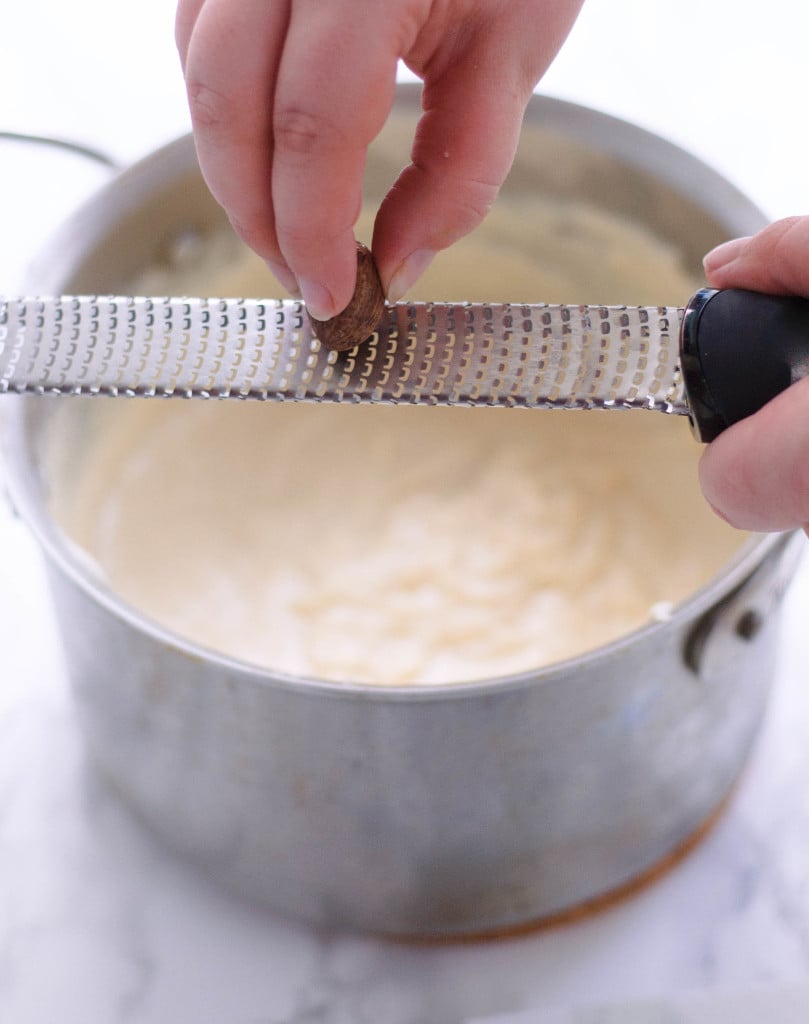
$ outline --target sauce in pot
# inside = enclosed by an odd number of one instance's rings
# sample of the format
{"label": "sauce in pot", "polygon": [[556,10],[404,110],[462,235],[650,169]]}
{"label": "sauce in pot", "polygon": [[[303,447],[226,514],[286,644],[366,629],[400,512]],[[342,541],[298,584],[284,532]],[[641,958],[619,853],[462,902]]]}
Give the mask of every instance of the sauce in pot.
{"label": "sauce in pot", "polygon": [[[574,656],[621,636],[690,595],[721,569],[744,538],[710,513],[699,492],[695,470],[700,451],[683,419],[644,412],[581,412],[273,404],[111,401],[76,479],[55,491],[55,512],[71,536],[97,564],[110,587],[130,603],[181,636],[240,659],[287,673],[384,685],[429,684],[488,678],[531,669]],[[698,285],[679,266],[678,255],[640,229],[590,208],[538,201],[532,209],[498,206],[480,232],[438,259],[414,297],[454,300],[685,303]],[[191,243],[172,266],[153,268],[132,286],[137,292],[257,295],[272,289],[262,264],[224,239],[197,250]]]}

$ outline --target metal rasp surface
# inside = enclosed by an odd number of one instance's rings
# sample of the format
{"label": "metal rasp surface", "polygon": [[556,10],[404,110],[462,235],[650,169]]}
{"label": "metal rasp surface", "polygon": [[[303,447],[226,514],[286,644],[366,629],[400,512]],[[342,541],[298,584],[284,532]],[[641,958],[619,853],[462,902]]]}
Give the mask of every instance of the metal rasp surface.
{"label": "metal rasp surface", "polygon": [[329,352],[313,336],[303,305],[299,301],[227,299],[64,296],[59,298],[0,299],[0,392],[155,396],[549,407],[641,407],[687,412],[678,373],[678,340],[682,310],[671,307],[639,307],[402,303],[387,308],[376,333],[364,344],[348,353]]}
{"label": "metal rasp surface", "polygon": [[351,351],[338,353],[325,349],[314,336],[303,304],[294,300],[88,296],[0,298],[0,393],[249,399],[585,409],[638,408],[688,415],[700,440],[710,440],[734,421],[750,414],[809,369],[809,304],[808,300],[703,289],[685,307],[404,303],[388,306],[374,335]]}

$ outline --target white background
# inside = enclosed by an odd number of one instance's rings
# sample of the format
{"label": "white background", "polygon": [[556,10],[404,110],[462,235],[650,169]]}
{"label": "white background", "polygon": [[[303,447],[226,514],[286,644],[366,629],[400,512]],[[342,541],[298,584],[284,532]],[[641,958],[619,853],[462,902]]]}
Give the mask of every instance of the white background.
{"label": "white background", "polygon": [[[29,1024],[59,1021],[89,1024],[188,1022],[436,1024],[534,1007],[564,1009],[588,1001],[700,992],[764,990],[809,982],[809,709],[805,612],[809,583],[804,570],[787,602],[782,661],[765,732],[729,813],[695,853],[654,888],[589,922],[507,943],[422,949],[317,933],[228,900],[153,846],[86,768],[55,643],[38,558],[25,531],[0,505],[0,980],[0,1021]],[[571,38],[543,84],[543,90],[626,117],[691,149],[748,193],[771,217],[806,212],[809,201],[806,44],[809,15],[795,0],[589,0]],[[58,135],[102,147],[125,164],[189,128],[184,93],[173,45],[171,0],[28,0],[5,5],[0,34],[0,129]],[[72,156],[0,142],[0,290],[17,288],[25,264],[62,217],[106,175]]]}

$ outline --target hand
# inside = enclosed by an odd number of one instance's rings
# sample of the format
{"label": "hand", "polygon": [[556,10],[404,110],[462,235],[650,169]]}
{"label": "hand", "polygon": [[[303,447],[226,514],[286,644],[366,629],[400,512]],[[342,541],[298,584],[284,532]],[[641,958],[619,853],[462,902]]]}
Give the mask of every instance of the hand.
{"label": "hand", "polygon": [[397,60],[401,59],[424,80],[424,111],[414,142],[411,164],[402,172],[378,211],[372,246],[389,301],[400,299],[436,254],[473,229],[485,217],[511,165],[527,100],[572,26],[583,0],[179,0],[175,33],[185,76],[200,167],[213,195],[225,209],[237,233],[266,260],[284,287],[303,296],[312,315],[326,320],[346,307],[353,290],[356,266],[353,227],[359,214],[366,149],[382,127],[393,104]]}
{"label": "hand", "polygon": [[[758,531],[776,531],[802,526],[809,531],[809,378],[805,378],[784,391],[754,415],[725,430],[704,452],[700,465],[700,480],[705,496],[719,514],[737,528]],[[704,262],[709,285],[719,288],[738,287],[773,294],[794,294],[809,297],[809,217],[795,217],[776,222],[755,236],[729,242],[710,252]]]}

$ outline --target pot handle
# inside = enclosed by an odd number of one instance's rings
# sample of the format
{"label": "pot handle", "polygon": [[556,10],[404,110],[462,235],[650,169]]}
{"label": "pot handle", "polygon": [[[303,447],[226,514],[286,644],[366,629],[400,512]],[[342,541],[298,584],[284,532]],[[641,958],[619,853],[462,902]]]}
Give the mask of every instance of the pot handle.
{"label": "pot handle", "polygon": [[697,677],[706,682],[727,671],[727,667],[762,630],[776,613],[805,552],[806,538],[802,530],[783,534],[775,549],[769,553],[761,564],[728,595],[702,615],[687,634],[683,649],[683,657],[686,665]]}
{"label": "pot handle", "polygon": [[62,149],[103,165],[112,171],[117,172],[123,169],[123,165],[108,154],[96,148],[72,140],[59,137],[4,130],[0,130],[0,140],[25,144],[40,145],[46,147]]}

